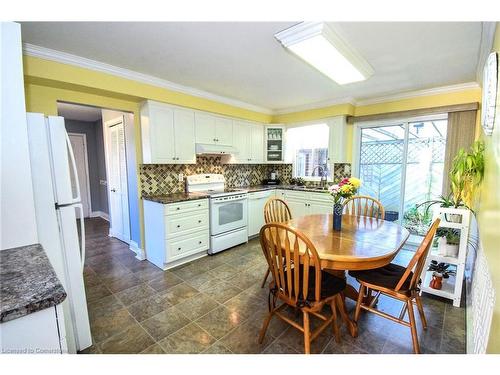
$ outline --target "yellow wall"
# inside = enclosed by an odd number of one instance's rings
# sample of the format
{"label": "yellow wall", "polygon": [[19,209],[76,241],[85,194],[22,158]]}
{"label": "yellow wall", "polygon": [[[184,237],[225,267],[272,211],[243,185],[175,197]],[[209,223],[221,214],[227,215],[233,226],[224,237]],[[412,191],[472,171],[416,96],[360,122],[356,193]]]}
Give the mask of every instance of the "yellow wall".
{"label": "yellow wall", "polygon": [[[500,254],[500,232],[498,228],[500,221],[500,151],[496,156],[494,150],[500,150],[500,94],[497,98],[495,128],[492,136],[486,136],[482,133],[481,138],[485,143],[486,148],[485,155],[486,160],[485,173],[485,179],[483,183],[478,210],[478,220],[481,240],[495,291],[496,298],[489,340],[487,350],[488,353],[500,353]],[[500,52],[500,30],[499,23],[497,23],[493,49],[495,51]]]}

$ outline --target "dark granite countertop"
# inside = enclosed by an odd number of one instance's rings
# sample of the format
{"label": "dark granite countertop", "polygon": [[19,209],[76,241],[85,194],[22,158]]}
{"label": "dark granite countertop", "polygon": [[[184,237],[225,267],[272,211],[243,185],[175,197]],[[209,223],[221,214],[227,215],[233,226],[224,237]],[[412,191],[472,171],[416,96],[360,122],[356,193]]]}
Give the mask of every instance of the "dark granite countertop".
{"label": "dark granite countertop", "polygon": [[149,196],[146,195],[142,196],[143,199],[163,204],[168,204],[200,199],[208,198],[208,195],[200,193],[174,193],[172,194]]}
{"label": "dark granite countertop", "polygon": [[248,190],[249,193],[254,192],[269,190],[279,190],[277,189],[286,190],[300,191],[313,192],[317,192],[321,193],[323,192],[327,192],[327,190],[323,190],[319,188],[299,186],[293,185],[255,185],[257,186],[252,186],[242,187],[242,189]]}
{"label": "dark granite countertop", "polygon": [[8,249],[0,251],[0,322],[6,322],[54,306],[63,302],[66,297],[66,293],[55,272],[45,252],[40,244],[35,244],[26,246]]}

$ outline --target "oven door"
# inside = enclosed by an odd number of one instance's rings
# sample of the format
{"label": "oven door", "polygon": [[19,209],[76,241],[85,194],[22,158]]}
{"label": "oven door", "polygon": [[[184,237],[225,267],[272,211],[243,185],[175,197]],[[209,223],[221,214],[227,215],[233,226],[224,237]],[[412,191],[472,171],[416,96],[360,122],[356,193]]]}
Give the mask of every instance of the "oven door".
{"label": "oven door", "polygon": [[210,199],[210,214],[211,218],[210,223],[210,229],[211,235],[217,235],[229,231],[247,226],[247,210],[248,202],[246,194],[235,197],[230,196],[228,197],[219,197]]}

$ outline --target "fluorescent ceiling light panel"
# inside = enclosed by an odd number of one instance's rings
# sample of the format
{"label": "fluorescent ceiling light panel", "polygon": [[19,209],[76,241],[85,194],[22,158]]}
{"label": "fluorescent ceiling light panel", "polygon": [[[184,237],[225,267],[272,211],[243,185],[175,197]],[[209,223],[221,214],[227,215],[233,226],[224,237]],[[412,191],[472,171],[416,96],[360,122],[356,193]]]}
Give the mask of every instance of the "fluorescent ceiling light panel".
{"label": "fluorescent ceiling light panel", "polygon": [[336,82],[341,85],[365,80],[373,74],[373,70],[369,64],[358,54],[351,48],[329,27],[323,22],[302,22],[276,34],[275,37],[281,44],[325,75]]}

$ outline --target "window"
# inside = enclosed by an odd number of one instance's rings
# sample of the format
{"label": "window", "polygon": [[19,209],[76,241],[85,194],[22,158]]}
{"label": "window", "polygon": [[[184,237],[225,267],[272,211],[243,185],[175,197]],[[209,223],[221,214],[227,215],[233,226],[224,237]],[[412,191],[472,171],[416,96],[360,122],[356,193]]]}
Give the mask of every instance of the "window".
{"label": "window", "polygon": [[320,171],[321,167],[329,177],[330,173],[328,166],[329,126],[325,123],[289,128],[287,131],[287,159],[293,163],[294,177],[300,177],[308,179],[319,179],[321,175]]}

